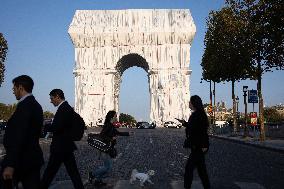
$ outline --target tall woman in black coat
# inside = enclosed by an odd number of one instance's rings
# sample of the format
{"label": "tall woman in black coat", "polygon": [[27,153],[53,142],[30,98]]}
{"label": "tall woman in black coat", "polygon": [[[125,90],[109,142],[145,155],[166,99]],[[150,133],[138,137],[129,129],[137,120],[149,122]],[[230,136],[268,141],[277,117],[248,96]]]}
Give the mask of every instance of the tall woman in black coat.
{"label": "tall woman in black coat", "polygon": [[186,164],[184,178],[184,189],[190,189],[192,184],[193,176],[193,172],[196,167],[200,178],[205,189],[210,189],[210,184],[206,168],[205,159],[205,154],[208,150],[209,146],[209,141],[207,132],[209,124],[207,115],[204,110],[202,101],[200,97],[196,95],[190,97],[189,107],[193,111],[187,123],[185,123],[186,127],[185,132],[186,130],[186,136],[190,144],[189,145],[191,149],[191,153]]}

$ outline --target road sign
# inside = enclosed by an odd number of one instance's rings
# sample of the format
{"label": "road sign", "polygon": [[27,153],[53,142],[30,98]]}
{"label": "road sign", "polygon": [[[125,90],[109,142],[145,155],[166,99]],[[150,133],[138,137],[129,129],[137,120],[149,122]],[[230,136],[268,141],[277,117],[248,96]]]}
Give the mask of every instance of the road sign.
{"label": "road sign", "polygon": [[258,125],[257,124],[257,112],[250,112],[251,125],[254,126]]}
{"label": "road sign", "polygon": [[258,99],[257,90],[249,90],[248,93],[248,103],[258,103]]}

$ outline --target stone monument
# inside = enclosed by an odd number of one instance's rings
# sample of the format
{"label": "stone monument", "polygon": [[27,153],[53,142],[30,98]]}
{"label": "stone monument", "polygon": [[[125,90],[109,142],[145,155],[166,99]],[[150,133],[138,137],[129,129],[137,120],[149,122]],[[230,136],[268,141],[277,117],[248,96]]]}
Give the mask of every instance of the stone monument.
{"label": "stone monument", "polygon": [[148,74],[148,78],[150,98],[150,122],[155,121],[159,127],[166,121],[171,121],[175,118],[182,118],[187,119],[190,114],[188,104],[190,96],[190,92],[189,88],[191,71],[189,67],[190,61],[190,47],[196,31],[196,28],[189,10],[185,9],[130,9],[126,10],[77,10],[68,31],[75,48],[75,66],[74,70],[75,80],[75,111],[81,114],[85,121],[89,125],[94,125],[100,120],[104,119],[104,117],[109,110],[115,110],[119,112],[119,98],[121,78],[124,71],[133,66],[138,66],[145,70]]}

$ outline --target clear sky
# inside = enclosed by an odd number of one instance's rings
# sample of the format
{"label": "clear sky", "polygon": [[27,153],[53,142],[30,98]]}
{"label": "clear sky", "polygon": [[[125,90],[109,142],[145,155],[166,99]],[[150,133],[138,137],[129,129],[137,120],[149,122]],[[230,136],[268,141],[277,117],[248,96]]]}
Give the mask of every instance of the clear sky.
{"label": "clear sky", "polygon": [[[44,110],[55,111],[49,101],[49,92],[54,88],[61,88],[65,93],[66,98],[72,106],[74,103],[74,77],[72,72],[74,67],[74,48],[67,32],[69,26],[76,10],[125,9],[190,9],[192,15],[197,28],[197,32],[192,45],[190,66],[192,70],[190,90],[191,90],[191,95],[196,94],[200,95],[205,103],[209,103],[209,83],[200,83],[201,79],[202,71],[200,64],[204,48],[203,41],[206,28],[206,18],[210,10],[219,10],[224,4],[224,0],[141,0],[137,1],[129,0],[29,0],[25,1],[21,0],[7,0],[1,1],[0,12],[0,31],[4,36],[8,42],[9,49],[6,64],[5,80],[0,89],[0,103],[11,104],[16,103],[16,99],[12,93],[12,85],[11,80],[18,75],[26,74],[31,76],[35,80],[34,94],[43,107]],[[120,112],[127,113],[135,116],[137,120],[149,120],[149,100],[147,74],[142,68],[132,67],[124,72],[121,88],[120,99]],[[266,73],[263,78],[263,92],[265,105],[270,106],[284,102],[284,71],[276,71],[271,73]],[[231,108],[231,84],[216,84],[216,101],[225,101],[227,106]],[[240,98],[240,111],[244,111],[242,105],[243,100],[242,85],[248,85],[250,89],[256,89],[256,81],[242,81],[236,84],[236,93]],[[251,110],[252,105],[249,105],[249,111]]]}

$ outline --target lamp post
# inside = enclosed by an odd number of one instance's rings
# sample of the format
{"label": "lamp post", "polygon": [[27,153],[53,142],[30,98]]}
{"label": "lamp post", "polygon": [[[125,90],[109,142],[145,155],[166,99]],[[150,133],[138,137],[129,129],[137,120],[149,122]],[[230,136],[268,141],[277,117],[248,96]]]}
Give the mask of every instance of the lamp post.
{"label": "lamp post", "polygon": [[247,96],[248,86],[243,86],[244,98],[245,112],[245,122],[244,133],[244,137],[248,136],[247,121],[247,97],[246,99]]}
{"label": "lamp post", "polygon": [[238,106],[239,104],[239,97],[237,96],[235,100],[236,100],[236,104],[237,116],[237,124],[238,126],[239,114]]}

